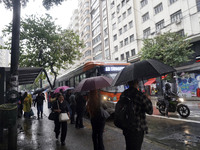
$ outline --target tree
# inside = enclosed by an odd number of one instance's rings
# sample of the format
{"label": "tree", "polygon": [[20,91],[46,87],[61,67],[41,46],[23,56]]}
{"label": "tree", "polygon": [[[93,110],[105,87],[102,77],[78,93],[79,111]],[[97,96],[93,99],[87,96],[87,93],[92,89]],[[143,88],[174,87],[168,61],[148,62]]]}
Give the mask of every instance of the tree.
{"label": "tree", "polygon": [[145,39],[143,42],[144,45],[140,52],[140,55],[142,60],[147,59],[156,59],[161,61],[164,63],[174,67],[179,65],[184,62],[186,62],[190,60],[190,56],[195,52],[191,49],[191,45],[189,40],[185,40],[187,39],[187,36],[181,36],[181,35],[174,32],[166,32],[166,33],[159,35],[151,39]]}
{"label": "tree", "polygon": [[[78,35],[71,30],[62,30],[59,26],[55,25],[53,18],[48,14],[44,16],[38,17],[34,15],[28,16],[24,19],[21,20],[20,44],[20,48],[19,67],[42,67],[51,72],[54,76],[53,88],[55,85],[55,81],[57,77],[58,72],[61,68],[66,69],[67,64],[72,64],[73,60],[77,60],[80,56],[79,49],[83,47],[83,42],[80,40]],[[10,35],[11,31],[11,24],[3,30],[4,35]],[[7,45],[9,46],[10,44],[8,41]]]}

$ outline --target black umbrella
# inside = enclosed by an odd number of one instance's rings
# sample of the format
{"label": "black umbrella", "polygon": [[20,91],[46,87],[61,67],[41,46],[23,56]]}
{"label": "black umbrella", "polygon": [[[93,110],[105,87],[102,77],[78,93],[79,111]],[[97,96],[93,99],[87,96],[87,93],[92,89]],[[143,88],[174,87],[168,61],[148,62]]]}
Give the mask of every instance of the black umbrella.
{"label": "black umbrella", "polygon": [[36,89],[33,93],[33,95],[37,94],[44,91],[49,88],[49,86],[45,86],[47,87]]}
{"label": "black umbrella", "polygon": [[116,86],[126,84],[126,83],[135,79],[141,80],[158,77],[169,73],[175,72],[176,70],[172,67],[162,63],[162,62],[152,59],[148,59],[150,60],[145,60],[137,62],[125,67],[124,69],[119,72],[115,78],[112,83],[113,86]]}

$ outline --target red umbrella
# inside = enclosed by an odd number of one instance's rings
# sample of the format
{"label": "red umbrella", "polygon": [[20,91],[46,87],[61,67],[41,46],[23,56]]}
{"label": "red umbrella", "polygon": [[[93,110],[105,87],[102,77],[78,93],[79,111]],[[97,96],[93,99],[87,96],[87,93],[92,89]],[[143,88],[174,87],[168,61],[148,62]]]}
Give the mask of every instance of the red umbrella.
{"label": "red umbrella", "polygon": [[94,77],[83,79],[78,85],[75,89],[74,91],[76,92],[87,91],[92,90],[99,89],[110,86],[112,82],[112,79],[105,76],[96,76],[98,77]]}
{"label": "red umbrella", "polygon": [[57,88],[54,90],[54,93],[59,93],[61,89],[64,91],[70,87],[67,86],[61,86]]}

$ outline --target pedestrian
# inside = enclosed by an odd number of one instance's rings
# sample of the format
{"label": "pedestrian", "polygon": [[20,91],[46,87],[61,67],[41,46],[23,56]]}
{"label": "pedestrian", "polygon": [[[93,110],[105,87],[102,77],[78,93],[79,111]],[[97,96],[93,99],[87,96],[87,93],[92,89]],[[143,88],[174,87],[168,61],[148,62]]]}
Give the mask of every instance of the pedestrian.
{"label": "pedestrian", "polygon": [[34,115],[32,109],[31,110],[32,102],[32,96],[26,92],[24,94],[25,99],[24,97],[24,101],[23,108],[24,114],[24,118],[29,118]]}
{"label": "pedestrian", "polygon": [[89,112],[92,128],[92,137],[94,150],[104,150],[103,138],[103,134],[105,125],[105,118],[102,117],[100,106],[101,108],[102,106],[99,94],[97,90],[91,90],[89,94],[87,106],[87,111]]}
{"label": "pedestrian", "polygon": [[70,104],[71,113],[70,116],[71,124],[75,124],[75,118],[74,120],[76,109],[76,103],[75,96],[73,91],[73,89],[69,98]]}
{"label": "pedestrian", "polygon": [[77,113],[76,119],[75,126],[78,130],[80,128],[84,128],[83,121],[83,116],[85,111],[86,105],[86,101],[81,93],[77,93],[75,97],[76,101],[76,115]]}
{"label": "pedestrian", "polygon": [[126,146],[126,150],[141,150],[142,142],[143,144],[144,133],[148,133],[148,129],[146,119],[146,113],[150,115],[153,113],[153,108],[152,103],[148,97],[149,96],[147,96],[138,90],[139,84],[138,80],[136,80],[128,82],[129,88],[122,93],[121,96],[122,97],[129,97],[133,102],[133,110],[135,110],[134,117],[134,123],[131,119],[131,124],[133,124],[133,127],[129,128],[123,129],[123,135],[125,136]]}
{"label": "pedestrian", "polygon": [[18,118],[21,118],[23,114],[23,104],[24,98],[23,100],[22,94],[23,93],[19,92],[18,105]]}
{"label": "pedestrian", "polygon": [[61,145],[65,145],[65,141],[67,133],[67,121],[65,122],[59,122],[59,114],[61,113],[65,113],[67,112],[70,117],[67,105],[67,103],[64,99],[64,96],[62,94],[58,94],[57,99],[57,100],[53,102],[52,106],[52,110],[56,113],[56,117],[54,121],[55,126],[54,130],[56,139],[58,139],[60,132],[61,129],[61,138],[60,136]]}
{"label": "pedestrian", "polygon": [[43,117],[43,103],[45,99],[45,98],[42,92],[39,92],[38,95],[35,100],[35,104],[37,105],[37,113],[38,121],[40,118],[40,114],[42,119]]}

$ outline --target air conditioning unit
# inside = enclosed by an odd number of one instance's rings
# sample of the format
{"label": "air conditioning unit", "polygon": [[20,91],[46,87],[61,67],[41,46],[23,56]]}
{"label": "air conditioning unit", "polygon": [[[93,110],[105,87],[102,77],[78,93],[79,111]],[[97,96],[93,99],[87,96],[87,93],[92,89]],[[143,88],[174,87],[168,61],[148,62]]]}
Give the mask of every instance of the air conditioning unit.
{"label": "air conditioning unit", "polygon": [[181,22],[181,18],[177,18],[179,19],[176,19],[175,23],[178,24],[182,23]]}

